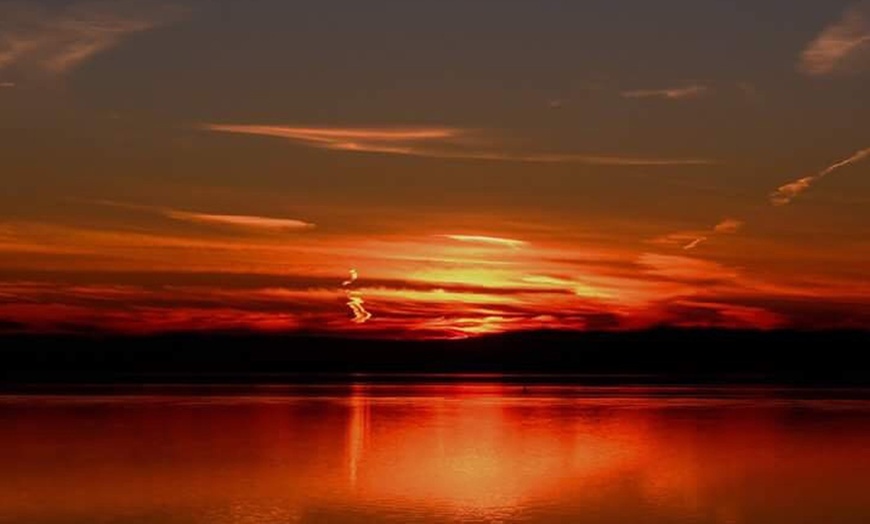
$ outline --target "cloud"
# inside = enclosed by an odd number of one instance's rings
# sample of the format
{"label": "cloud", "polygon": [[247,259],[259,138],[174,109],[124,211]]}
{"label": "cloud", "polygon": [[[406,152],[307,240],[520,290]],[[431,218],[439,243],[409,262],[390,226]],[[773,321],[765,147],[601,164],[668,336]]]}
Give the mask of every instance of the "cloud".
{"label": "cloud", "polygon": [[622,156],[512,152],[507,152],[492,145],[486,148],[485,144],[492,144],[493,140],[474,130],[446,127],[305,127],[246,124],[225,124],[207,123],[197,127],[208,131],[281,138],[311,147],[348,152],[362,152],[414,156],[444,159],[482,160],[539,163],[577,163],[607,166],[650,166],[707,165],[716,163],[712,160],[696,158],[641,158]]}
{"label": "cloud", "polygon": [[12,3],[0,7],[0,70],[11,68],[33,70],[49,74],[63,74],[75,68],[96,55],[117,46],[125,37],[178,20],[185,11],[179,7],[164,4],[122,0],[113,2],[82,2],[50,9],[24,3]]}
{"label": "cloud", "polygon": [[660,89],[634,90],[624,91],[621,93],[622,97],[635,99],[650,98],[656,98],[672,100],[695,98],[708,94],[709,88],[705,86],[696,84],[686,86]]}
{"label": "cloud", "polygon": [[690,242],[683,246],[683,250],[690,250],[694,249],[700,245],[708,240],[708,237],[704,236],[700,236],[690,241]]}
{"label": "cloud", "polygon": [[13,82],[0,82],[0,88],[12,88],[16,87],[16,84]]}
{"label": "cloud", "polygon": [[172,210],[162,210],[161,214],[169,218],[181,221],[213,225],[281,231],[287,231],[304,230],[314,228],[316,224],[294,219],[241,215],[233,215],[211,214]]}
{"label": "cloud", "polygon": [[226,226],[240,228],[265,230],[277,232],[306,230],[315,228],[316,224],[296,219],[248,215],[218,214],[204,213],[154,206],[136,204],[106,200],[89,201],[99,205],[157,214],[178,221],[218,226]]}
{"label": "cloud", "polygon": [[806,48],[801,54],[798,66],[798,70],[807,75],[816,76],[828,75],[837,72],[856,60],[870,56],[870,1],[863,1],[846,10],[837,22],[825,28]]}
{"label": "cloud", "polygon": [[692,250],[709,241],[718,235],[727,234],[735,234],[744,226],[744,222],[740,220],[731,218],[726,218],[711,228],[706,230],[684,231],[672,233],[651,240],[651,243],[656,244],[676,246],[681,246],[683,250]]}
{"label": "cloud", "polygon": [[770,196],[771,203],[776,206],[782,206],[788,204],[799,195],[808,189],[816,182],[840,169],[870,157],[870,147],[857,152],[848,158],[838,162],[828,167],[824,170],[814,175],[806,176],[778,187]]}
{"label": "cloud", "polygon": [[528,244],[527,242],[520,240],[506,238],[485,236],[465,235],[441,235],[441,237],[460,242],[469,243],[473,243],[491,246],[504,247],[515,249],[522,247]]}
{"label": "cloud", "polygon": [[[357,324],[364,324],[374,316],[365,308],[365,303],[361,292],[346,289],[347,305],[354,317],[350,320]],[[342,288],[348,288],[354,284],[360,277],[356,269],[349,269],[350,278],[342,283]]]}
{"label": "cloud", "polygon": [[726,218],[716,225],[713,229],[715,233],[726,234],[732,234],[736,233],[744,226],[744,222],[740,220],[730,218]]}

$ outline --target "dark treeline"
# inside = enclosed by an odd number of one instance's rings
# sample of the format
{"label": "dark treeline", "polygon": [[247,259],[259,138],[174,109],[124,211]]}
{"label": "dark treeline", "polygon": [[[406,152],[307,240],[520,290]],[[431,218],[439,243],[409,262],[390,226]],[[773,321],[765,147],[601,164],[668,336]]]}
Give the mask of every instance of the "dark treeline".
{"label": "dark treeline", "polygon": [[856,331],[820,332],[767,332],[700,330],[658,330],[621,333],[528,332],[449,341],[411,341],[348,339],[297,335],[231,334],[180,334],[140,337],[108,336],[45,336],[21,335],[0,337],[0,381],[7,385],[29,383],[268,383],[354,379],[354,374],[371,374],[366,380],[389,380],[399,374],[416,381],[428,374],[507,374],[506,380],[609,382],[692,383],[729,382],[845,386],[870,384],[870,367],[864,363],[870,343],[870,332]]}

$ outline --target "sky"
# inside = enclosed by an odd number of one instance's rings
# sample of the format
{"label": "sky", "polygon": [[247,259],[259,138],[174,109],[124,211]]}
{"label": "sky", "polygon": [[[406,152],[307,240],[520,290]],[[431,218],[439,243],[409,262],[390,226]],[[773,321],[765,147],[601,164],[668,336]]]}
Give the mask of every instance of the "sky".
{"label": "sky", "polygon": [[870,1],[564,0],[191,1],[0,1],[0,332],[149,332],[201,330],[263,330],[409,338],[450,338],[528,329],[619,330],[664,326],[770,329],[870,328]]}

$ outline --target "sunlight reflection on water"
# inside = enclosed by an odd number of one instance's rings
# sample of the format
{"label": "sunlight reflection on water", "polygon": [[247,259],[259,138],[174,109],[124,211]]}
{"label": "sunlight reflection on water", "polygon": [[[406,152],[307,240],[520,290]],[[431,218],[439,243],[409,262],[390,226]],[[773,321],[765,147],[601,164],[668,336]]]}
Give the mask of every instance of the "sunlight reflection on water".
{"label": "sunlight reflection on water", "polygon": [[800,522],[859,523],[870,521],[870,416],[870,403],[864,393],[717,388],[595,388],[477,384],[186,389],[164,388],[73,396],[0,396],[0,466],[0,521],[12,523],[111,522],[131,523],[444,522],[636,522],[785,523]]}

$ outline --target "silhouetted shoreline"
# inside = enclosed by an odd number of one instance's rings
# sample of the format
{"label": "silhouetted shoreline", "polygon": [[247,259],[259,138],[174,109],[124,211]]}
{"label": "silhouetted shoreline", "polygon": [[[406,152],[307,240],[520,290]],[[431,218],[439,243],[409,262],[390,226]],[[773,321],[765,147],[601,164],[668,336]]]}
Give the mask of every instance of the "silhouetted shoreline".
{"label": "silhouetted shoreline", "polygon": [[845,387],[870,385],[870,373],[862,353],[870,346],[870,331],[810,332],[767,332],[712,330],[655,330],[617,333],[525,332],[459,340],[404,341],[242,333],[178,334],[150,336],[20,335],[0,337],[0,382],[7,387],[28,384],[254,384],[372,382],[478,381],[607,384],[771,384]]}

